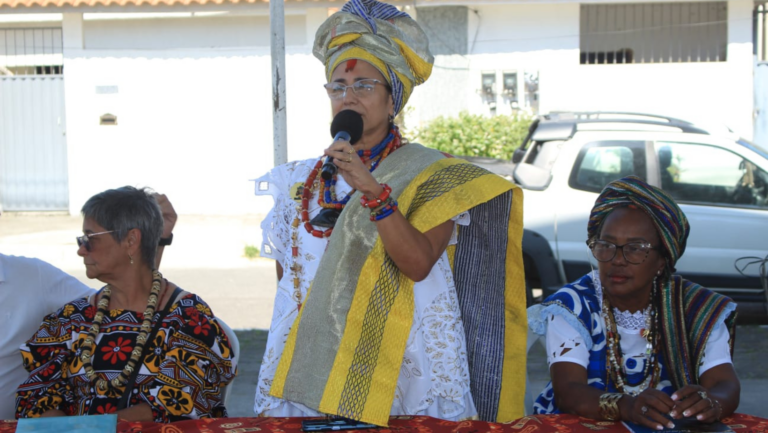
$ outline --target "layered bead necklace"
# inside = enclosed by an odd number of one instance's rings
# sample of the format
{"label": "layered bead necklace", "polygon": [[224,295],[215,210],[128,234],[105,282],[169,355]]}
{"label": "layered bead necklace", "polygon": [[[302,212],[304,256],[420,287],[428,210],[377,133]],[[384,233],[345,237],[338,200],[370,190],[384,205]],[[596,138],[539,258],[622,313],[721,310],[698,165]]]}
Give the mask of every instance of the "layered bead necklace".
{"label": "layered bead necklace", "polygon": [[[297,214],[292,223],[291,246],[291,253],[293,262],[290,268],[293,278],[294,291],[293,296],[295,301],[301,306],[301,292],[300,288],[302,268],[296,261],[299,254],[299,246],[298,231],[301,224],[310,235],[319,238],[327,238],[332,235],[333,227],[321,231],[314,228],[310,222],[309,213],[309,203],[315,190],[319,188],[318,204],[325,209],[335,209],[340,211],[344,208],[355,191],[351,191],[339,200],[336,194],[337,175],[326,181],[318,181],[317,177],[325,158],[321,158],[315,165],[303,185],[301,204],[297,209]],[[365,165],[370,162],[369,172],[373,172],[385,158],[389,156],[392,152],[407,143],[402,140],[398,127],[393,125],[388,135],[380,144],[369,150],[358,150],[357,154]]]}
{"label": "layered bead necklace", "polygon": [[[331,235],[333,228],[329,228],[323,231],[317,230],[310,223],[308,207],[310,200],[315,189],[315,182],[324,160],[320,158],[304,183],[299,216],[307,232],[318,238],[326,238]],[[403,145],[402,139],[396,126],[393,126],[389,134],[382,143],[369,150],[360,150],[356,152],[364,164],[372,161],[369,171],[373,172],[384,159],[395,150]],[[341,210],[345,207],[355,190],[350,191],[346,196],[339,200],[336,194],[335,188],[337,181],[337,175],[334,175],[331,179],[319,182],[319,194],[318,203],[322,208]],[[295,219],[294,224],[299,225]]]}
{"label": "layered bead necklace", "polygon": [[102,296],[98,304],[98,310],[94,316],[93,321],[86,338],[83,343],[80,355],[87,379],[100,390],[105,392],[109,387],[118,388],[125,385],[140,359],[149,334],[152,328],[152,321],[157,305],[161,288],[162,275],[157,271],[153,271],[152,285],[147,306],[144,312],[144,317],[136,343],[128,362],[118,376],[109,381],[99,378],[92,366],[93,348],[104,317],[108,312],[111,293],[111,288],[108,284],[102,291]]}
{"label": "layered bead necklace", "polygon": [[[659,380],[660,367],[658,361],[658,351],[660,336],[658,320],[658,313],[655,301],[657,290],[656,280],[654,280],[651,295],[650,310],[646,318],[646,326],[641,331],[641,336],[646,339],[646,360],[643,373],[643,379],[638,383],[633,384],[629,382],[623,367],[624,363],[620,345],[620,338],[612,308],[605,294],[603,293],[602,316],[606,325],[606,340],[607,344],[606,353],[607,358],[606,367],[606,387],[610,378],[614,383],[618,391],[625,394],[635,396],[646,389],[655,387]],[[638,388],[634,391],[628,390],[627,386]]]}

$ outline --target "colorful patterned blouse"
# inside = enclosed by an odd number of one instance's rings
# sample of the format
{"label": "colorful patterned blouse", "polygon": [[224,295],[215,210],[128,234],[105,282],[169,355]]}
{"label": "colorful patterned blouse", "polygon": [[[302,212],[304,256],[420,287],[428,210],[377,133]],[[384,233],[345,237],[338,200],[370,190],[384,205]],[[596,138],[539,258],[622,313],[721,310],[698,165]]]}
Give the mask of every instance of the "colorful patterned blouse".
{"label": "colorful patterned blouse", "polygon": [[[151,408],[155,422],[163,422],[210,417],[227,417],[227,412],[222,401],[223,387],[232,381],[236,373],[232,350],[226,335],[215,320],[210,308],[202,299],[193,294],[186,294],[172,306],[155,338],[145,346],[146,356],[138,374],[128,407],[145,403]],[[48,410],[59,409],[69,415],[102,414],[115,412],[122,393],[113,391],[99,391],[88,381],[79,355],[96,311],[87,298],[82,298],[65,305],[56,312],[47,316],[36,333],[21,349],[24,365],[31,375],[18,389],[16,403],[16,418],[36,417]],[[101,378],[109,380],[117,376],[127,363],[134,347],[143,319],[143,313],[124,310],[111,310],[104,318],[97,338],[92,361],[93,367]],[[157,312],[152,325],[159,317]]]}

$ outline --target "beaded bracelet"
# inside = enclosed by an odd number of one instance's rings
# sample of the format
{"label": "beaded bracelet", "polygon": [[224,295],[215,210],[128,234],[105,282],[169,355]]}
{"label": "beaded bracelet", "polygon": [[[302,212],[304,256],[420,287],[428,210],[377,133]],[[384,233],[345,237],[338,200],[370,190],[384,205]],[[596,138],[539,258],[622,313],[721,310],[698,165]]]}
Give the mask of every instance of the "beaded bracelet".
{"label": "beaded bracelet", "polygon": [[599,399],[599,414],[605,419],[611,421],[616,421],[620,419],[620,410],[618,406],[618,401],[625,395],[621,393],[603,393]]}
{"label": "beaded bracelet", "polygon": [[710,398],[710,402],[714,402],[714,405],[716,405],[718,409],[717,415],[716,415],[715,419],[718,421],[722,420],[721,419],[723,410],[722,407],[721,403],[716,399],[712,398]]}
{"label": "beaded bracelet", "polygon": [[393,199],[388,197],[385,203],[372,211],[370,215],[370,221],[374,221],[373,222],[381,220],[394,213],[397,209],[397,201]]}
{"label": "beaded bracelet", "polygon": [[377,213],[381,211],[387,206],[391,204],[395,201],[392,197],[387,197],[381,204],[376,207],[371,209],[371,213]]}
{"label": "beaded bracelet", "polygon": [[360,198],[361,205],[366,208],[375,208],[379,206],[389,198],[391,191],[391,187],[385,184],[379,184],[383,189],[382,193],[378,197],[374,199],[369,199],[364,195]]}

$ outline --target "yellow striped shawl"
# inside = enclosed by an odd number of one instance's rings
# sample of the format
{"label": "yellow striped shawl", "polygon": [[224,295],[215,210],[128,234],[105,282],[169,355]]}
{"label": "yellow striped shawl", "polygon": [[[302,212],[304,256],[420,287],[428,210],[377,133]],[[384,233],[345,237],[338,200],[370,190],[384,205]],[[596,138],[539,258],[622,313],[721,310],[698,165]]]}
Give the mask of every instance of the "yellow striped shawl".
{"label": "yellow striped shawl", "polygon": [[[403,214],[416,229],[425,232],[466,211],[470,211],[471,225],[460,229],[458,245],[450,247],[448,252],[454,274],[466,336],[472,393],[481,418],[501,422],[522,417],[525,384],[527,320],[522,254],[522,191],[511,183],[483,169],[459,159],[447,158],[439,152],[411,143],[386,158],[374,173],[379,182],[389,184]],[[414,312],[413,281],[403,275],[387,254],[366,209],[358,205],[360,194],[356,193],[342,212],[301,311],[291,330],[270,391],[273,396],[297,402],[324,413],[338,415],[383,426],[387,425]]]}

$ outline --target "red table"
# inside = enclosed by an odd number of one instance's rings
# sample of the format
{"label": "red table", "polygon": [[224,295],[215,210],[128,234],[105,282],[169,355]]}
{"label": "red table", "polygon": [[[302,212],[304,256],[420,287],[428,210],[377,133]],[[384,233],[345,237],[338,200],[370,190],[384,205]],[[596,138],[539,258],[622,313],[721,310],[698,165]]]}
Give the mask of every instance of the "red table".
{"label": "red table", "polygon": [[[414,432],[423,433],[442,432],[461,433],[503,432],[518,433],[594,433],[598,431],[602,433],[626,433],[627,431],[621,423],[597,421],[570,415],[557,415],[543,416],[539,415],[522,418],[512,423],[500,424],[478,421],[450,422],[428,417],[391,417],[389,428],[362,430],[357,431],[363,433]],[[178,422],[171,424],[159,424],[148,422],[122,422],[118,424],[118,433],[239,433],[253,432],[296,433],[301,432],[301,418],[221,418]],[[738,414],[722,420],[737,433],[768,433],[768,419]],[[17,421],[0,421],[0,433],[8,433],[15,432]]]}

